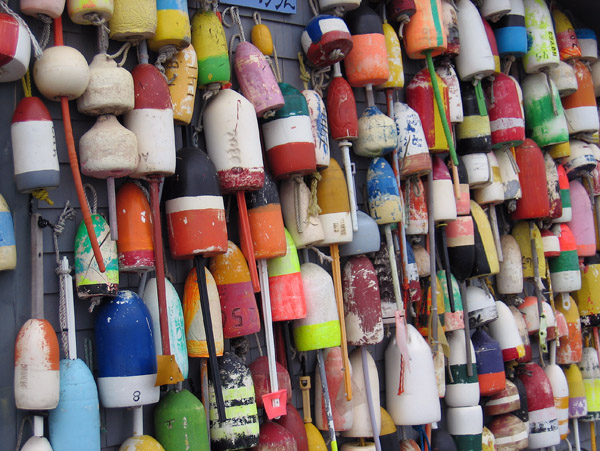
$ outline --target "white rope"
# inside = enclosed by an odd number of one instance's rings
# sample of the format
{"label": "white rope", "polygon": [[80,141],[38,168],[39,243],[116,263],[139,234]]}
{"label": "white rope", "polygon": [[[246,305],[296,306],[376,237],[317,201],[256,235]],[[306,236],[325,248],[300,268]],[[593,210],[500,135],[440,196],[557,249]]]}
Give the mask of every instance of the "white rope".
{"label": "white rope", "polygon": [[109,58],[114,60],[114,59],[118,58],[121,54],[123,54],[123,58],[122,58],[121,62],[118,63],[118,66],[121,67],[125,64],[127,58],[128,50],[132,47],[133,43],[129,41],[124,43],[121,47],[116,53],[112,55],[108,55]]}
{"label": "white rope", "polygon": [[[97,193],[93,185],[87,183],[83,185],[84,193],[87,202],[92,214],[96,214],[97,212]],[[92,200],[92,205],[90,205],[89,200],[87,196],[86,189],[89,190],[92,196],[93,202]]]}
{"label": "white rope", "polygon": [[333,258],[325,254],[316,247],[311,245],[306,247],[316,253],[318,257],[321,264],[324,264],[325,261],[331,263],[335,260]]}
{"label": "white rope", "polygon": [[36,59],[39,59],[42,55],[43,50],[27,24],[20,15],[16,13],[10,8],[5,0],[0,0],[0,9],[15,19],[26,31],[30,37]]}
{"label": "white rope", "polygon": [[32,420],[30,415],[27,415],[22,418],[19,429],[17,439],[15,451],[19,451],[21,446],[21,444],[23,437],[25,423],[28,421],[32,424]]}

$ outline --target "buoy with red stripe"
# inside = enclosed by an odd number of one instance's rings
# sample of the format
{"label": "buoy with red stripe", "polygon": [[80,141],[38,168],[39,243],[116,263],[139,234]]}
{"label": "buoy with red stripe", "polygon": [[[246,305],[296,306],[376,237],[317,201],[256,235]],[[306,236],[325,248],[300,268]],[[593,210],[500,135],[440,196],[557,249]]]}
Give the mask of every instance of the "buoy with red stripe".
{"label": "buoy with red stripe", "polygon": [[[446,85],[448,89],[448,97],[450,121],[453,123],[461,123],[464,119],[463,103],[461,93],[460,82],[453,65],[445,63],[447,64],[440,64],[436,69],[436,73],[439,75]],[[445,1],[444,5],[451,3]]]}
{"label": "buoy with red stripe", "polygon": [[404,29],[404,44],[408,57],[412,59],[424,59],[429,52],[432,56],[437,56],[447,50],[447,40],[442,13],[441,0],[415,0],[416,11]]}
{"label": "buoy with red stripe", "polygon": [[[434,364],[429,345],[413,325],[407,326],[410,361],[409,365],[401,363],[401,353],[393,336],[385,352],[386,406],[396,425],[404,425],[423,424],[439,421],[441,417],[441,411],[436,382]],[[403,384],[400,386],[402,367],[404,365]],[[418,410],[414,409],[415,404],[423,407]]]}
{"label": "buoy with red stripe", "polygon": [[461,92],[463,104],[464,117],[463,121],[457,124],[456,129],[457,149],[461,156],[474,153],[486,153],[491,151],[492,147],[490,121],[484,99],[480,98],[477,90],[482,88],[477,88],[470,82],[461,82]]}
{"label": "buoy with red stripe", "polygon": [[156,67],[150,64],[139,64],[132,71],[135,89],[135,106],[133,110],[126,113],[124,117],[124,125],[136,135],[138,145],[139,163],[132,176],[136,178],[146,178],[154,176],[171,176],[175,171],[175,140],[173,124],[173,112],[170,94],[166,80]]}
{"label": "buoy with red stripe", "polygon": [[402,161],[400,172],[401,178],[406,178],[412,175],[424,175],[431,171],[431,161],[424,131],[419,116],[411,107],[404,103],[398,102],[394,102],[394,118],[398,132],[398,139],[399,153],[398,158]]}
{"label": "buoy with red stripe", "polygon": [[165,70],[165,74],[167,78],[173,106],[174,120],[177,125],[189,125],[192,119],[194,107],[198,75],[198,60],[193,45],[190,44],[182,50],[178,51],[170,61],[166,63]]}
{"label": "buoy with red stripe", "polygon": [[487,87],[486,92],[486,96],[488,100],[488,109],[491,133],[491,142],[494,149],[505,147],[512,147],[520,145],[525,138],[525,123],[524,119],[519,85],[514,79],[501,73],[495,75],[494,79]]}
{"label": "buoy with red stripe", "polygon": [[567,224],[571,230],[575,239],[577,246],[577,255],[580,257],[589,257],[595,255],[596,249],[596,235],[594,225],[594,215],[593,210],[588,193],[579,180],[572,180],[570,183],[570,189],[572,208],[572,219]]}
{"label": "buoy with red stripe", "polygon": [[311,122],[306,99],[297,89],[286,83],[279,83],[286,104],[276,112],[274,116],[265,120],[262,125],[265,148],[271,171],[276,179],[286,178],[295,175],[306,175],[316,170],[316,161],[315,146],[312,133]]}
{"label": "buoy with red stripe", "polygon": [[525,77],[521,82],[521,86],[523,93],[523,100],[525,115],[525,123],[527,135],[536,142],[539,146],[543,147],[566,142],[568,139],[568,128],[558,90],[552,80],[548,80],[544,74],[534,74]]}
{"label": "buoy with red stripe", "polygon": [[456,203],[452,184],[452,180],[448,168],[440,157],[435,156],[432,161],[433,179],[433,185],[431,189],[431,194],[434,200],[433,204],[434,208],[432,212],[435,222],[446,221],[452,221],[457,218]]}
{"label": "buoy with red stripe", "polygon": [[540,316],[538,308],[537,299],[535,296],[526,296],[524,300],[518,307],[525,321],[528,332],[529,335],[533,335],[538,333],[540,328]]}
{"label": "buoy with red stripe", "polygon": [[528,47],[526,52],[522,59],[524,69],[527,73],[532,74],[546,70],[558,64],[560,60],[558,47],[552,22],[552,18],[548,7],[543,0],[524,0],[525,14],[525,24],[528,36]]}
{"label": "buoy with red stripe", "polygon": [[302,48],[309,62],[316,67],[323,67],[330,66],[342,60],[349,54],[353,47],[353,42],[348,27],[342,18],[332,15],[321,14],[309,20],[300,38]]}
{"label": "buoy with red stripe", "polygon": [[[200,304],[201,300],[197,280],[197,274],[195,268],[191,269],[186,278],[184,288],[184,293],[182,305],[184,318],[185,334],[188,356],[190,357],[209,358],[209,353],[207,341],[205,332],[203,314]],[[212,333],[214,338],[216,355],[219,356],[223,355],[223,325],[220,300],[219,295],[215,280],[211,272],[205,267],[205,273],[207,288],[208,300],[212,325]]]}
{"label": "buoy with red stripe", "polygon": [[490,44],[487,38],[483,21],[475,5],[465,0],[460,0],[457,4],[458,10],[458,25],[461,38],[461,52],[456,58],[456,64],[458,75],[462,81],[468,81],[474,78],[480,78],[488,76],[494,73],[495,69],[495,63]]}
{"label": "buoy with red stripe", "polygon": [[518,376],[525,388],[528,402],[529,428],[529,447],[534,449],[558,445],[560,441],[557,416],[551,384],[543,369],[535,363],[529,362],[522,367],[522,371],[518,372]]}
{"label": "buoy with red stripe", "polygon": [[59,187],[60,176],[54,128],[51,115],[39,97],[25,97],[18,104],[13,114],[11,128],[11,138],[13,158],[15,183],[19,192],[27,193],[41,189]]}
{"label": "buoy with red stripe", "polygon": [[573,26],[569,18],[560,10],[555,7],[552,11],[552,16],[554,24],[559,54],[562,61],[567,61],[573,59],[577,59],[581,57],[581,49]]}
{"label": "buoy with red stripe", "polygon": [[484,411],[486,415],[497,416],[512,412],[520,408],[520,402],[519,393],[517,387],[510,379],[505,379],[505,388],[499,392],[491,396],[484,404]]}
{"label": "buoy with red stripe", "polygon": [[562,103],[567,121],[568,129],[570,135],[589,132],[592,133],[598,131],[599,123],[597,106],[591,72],[585,64],[579,61],[574,64],[574,69],[578,84],[577,91],[569,96],[562,98]]}
{"label": "buoy with red stripe", "polygon": [[447,1],[441,1],[442,12],[442,16],[446,33],[447,48],[443,55],[456,56],[460,53],[460,35],[458,25],[457,8],[454,3]]}
{"label": "buoy with red stripe", "polygon": [[[420,117],[429,150],[433,152],[443,152],[448,151],[448,144],[443,129],[441,117],[435,104],[433,89],[431,83],[431,78],[427,69],[422,69],[414,76],[406,88],[406,102]],[[439,75],[437,77],[448,122],[450,123],[450,117],[448,89]]]}
{"label": "buoy with red stripe", "polygon": [[599,419],[600,415],[600,369],[598,355],[596,349],[592,347],[584,347],[581,361],[578,365],[582,375],[585,389],[585,393],[587,408],[587,414],[581,419],[584,421],[595,421]]}
{"label": "buoy with red stripe", "polygon": [[574,68],[571,64],[561,61],[559,65],[549,70],[550,79],[554,82],[561,98],[572,95],[577,91],[578,85],[577,79]]}
{"label": "buoy with red stripe", "polygon": [[575,31],[581,50],[581,59],[588,62],[593,63],[598,60],[598,43],[596,34],[594,30],[589,28],[576,28]]}
{"label": "buoy with red stripe", "polygon": [[579,270],[579,266],[576,240],[570,228],[565,224],[558,224],[552,227],[552,232],[559,237],[560,247],[560,256],[558,257],[549,259],[549,266],[552,284],[553,289],[555,293],[564,293],[579,290],[582,286],[582,278]]}
{"label": "buoy with red stripe", "polygon": [[[478,404],[480,397],[480,390],[479,386],[475,352],[472,344],[470,340],[467,348],[465,334],[463,330],[458,330],[450,333],[448,337],[448,342],[450,347],[449,368],[448,370],[453,379],[447,376],[445,402],[450,407],[464,407]],[[472,375],[468,376],[466,349],[470,349],[472,365]]]}
{"label": "buoy with red stripe", "polygon": [[148,39],[148,45],[150,49],[160,54],[168,46],[174,47],[178,50],[185,48],[191,43],[191,29],[190,20],[187,7],[187,2],[180,0],[171,1],[169,0],[159,0],[157,3],[157,24],[154,36]]}
{"label": "buoy with red stripe", "polygon": [[192,18],[191,24],[192,42],[198,58],[198,87],[217,87],[225,84],[229,82],[231,76],[227,37],[219,16],[210,8],[206,9],[200,8],[196,12]]}
{"label": "buoy with red stripe", "polygon": [[449,407],[447,411],[447,427],[448,431],[453,438],[458,450],[463,449],[478,450],[482,448],[483,414],[481,406],[475,405],[476,406],[454,407]]}
{"label": "buoy with red stripe", "polygon": [[114,0],[114,10],[109,25],[110,30],[109,37],[114,40],[136,42],[153,37],[155,34],[157,23],[157,2],[150,0],[142,0],[138,3],[134,4],[125,0]]}
{"label": "buoy with red stripe", "polygon": [[562,215],[558,218],[553,219],[553,223],[569,223],[572,219],[572,205],[570,187],[569,181],[564,167],[562,164],[558,164],[557,167],[559,189],[560,195],[560,199],[562,206]]}
{"label": "buoy with red stripe", "polygon": [[517,295],[523,291],[523,278],[522,257],[520,248],[513,235],[503,235],[499,238],[502,250],[503,259],[500,263],[500,270],[496,277],[497,290],[501,294],[508,295],[512,294]]}
{"label": "buoy with red stripe", "polygon": [[280,198],[284,223],[298,249],[304,248],[312,244],[320,242],[324,239],[324,232],[319,215],[314,202],[311,197],[311,192],[304,182],[299,176],[294,178],[285,180],[280,184]]}
{"label": "buoy with red stripe", "polygon": [[481,396],[489,396],[499,392],[505,388],[504,363],[499,343],[491,337],[482,329],[477,329],[472,337],[475,353],[479,386]]}
{"label": "buoy with red stripe", "polygon": [[558,257],[560,254],[560,243],[557,236],[552,233],[549,229],[544,229],[541,231],[544,253],[544,257],[549,258]]}
{"label": "buoy with red stripe", "polygon": [[566,375],[569,391],[569,418],[575,419],[583,417],[587,414],[587,402],[585,394],[585,388],[582,374],[577,364],[570,364],[565,370],[565,377]]}
{"label": "buoy with red stripe", "polygon": [[495,320],[498,316],[498,312],[496,302],[490,293],[477,286],[472,285],[467,287],[466,292],[469,322],[471,328],[477,328]]}
{"label": "buoy with red stripe", "polygon": [[513,314],[507,305],[500,301],[496,301],[495,305],[497,310],[498,318],[489,324],[489,334],[500,344],[504,361],[506,362],[524,357],[526,353],[524,344],[522,339],[516,322]]}
{"label": "buoy with red stripe", "polygon": [[[31,50],[31,41],[27,29],[22,25],[11,15],[4,13],[0,13],[0,41],[2,44],[0,47],[0,82],[9,82],[17,80],[23,77],[27,71],[30,62]],[[21,11],[26,14],[26,12],[21,4]]]}
{"label": "buoy with red stripe", "polygon": [[498,47],[499,55],[502,57],[509,55],[519,57],[527,52],[527,34],[525,26],[525,13],[523,0],[510,0],[510,11],[506,14],[498,21],[493,26]]}
{"label": "buoy with red stripe", "polygon": [[516,163],[520,169],[519,176],[519,180],[522,192],[522,197],[516,201],[516,209],[511,213],[512,219],[527,219],[548,217],[550,208],[547,190],[545,163],[541,150],[533,140],[526,138],[522,145],[516,147]]}
{"label": "buoy with red stripe", "polygon": [[[352,407],[352,402],[348,401],[344,393],[344,377],[342,352],[340,346],[326,349],[323,351],[324,357],[325,375],[326,374],[329,396],[331,400],[331,408],[335,432],[347,430],[352,426],[354,417]],[[315,425],[320,430],[328,430],[324,399],[322,390],[316,389],[314,401],[315,407]],[[315,386],[321,387],[321,376],[319,371],[316,371],[315,380]]]}
{"label": "buoy with red stripe", "polygon": [[517,450],[526,449],[528,446],[528,426],[516,416],[511,414],[507,414],[494,417],[488,425],[489,429],[494,435],[497,449],[504,449]]}
{"label": "buoy with red stripe", "polygon": [[148,309],[138,295],[131,291],[120,291],[118,296],[102,303],[97,314],[95,324],[95,336],[98,378],[98,389],[102,405],[107,408],[139,406],[158,402],[160,395],[159,387],[155,386],[157,367],[151,318]]}
{"label": "buoy with red stripe", "polygon": [[569,396],[568,383],[565,375],[562,369],[557,364],[552,364],[545,366],[544,371],[551,385],[557,414],[558,427],[561,441],[568,437],[569,430],[568,420],[569,404]]}

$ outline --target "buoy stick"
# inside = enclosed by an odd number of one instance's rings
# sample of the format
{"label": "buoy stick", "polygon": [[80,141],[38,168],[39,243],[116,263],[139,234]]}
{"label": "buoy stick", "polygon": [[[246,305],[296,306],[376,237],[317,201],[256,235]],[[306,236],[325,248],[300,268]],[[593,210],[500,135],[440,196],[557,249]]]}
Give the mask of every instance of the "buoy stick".
{"label": "buoy stick", "polygon": [[533,234],[534,224],[531,220],[529,223],[530,239],[532,255],[533,266],[534,272],[534,289],[536,294],[538,310],[538,314],[540,319],[540,331],[539,335],[540,339],[539,345],[542,351],[545,351],[547,345],[542,333],[542,324],[546,324],[542,320],[544,315],[543,313],[542,294],[540,290],[540,282],[539,264],[536,246],[535,245],[535,240]]}
{"label": "buoy stick", "polygon": [[118,226],[116,210],[116,205],[115,184],[114,177],[109,177],[106,179],[107,183],[108,209],[109,209],[109,223],[111,235],[111,239],[114,241],[118,241]]}
{"label": "buoy stick", "polygon": [[597,451],[596,437],[595,430],[595,421],[591,421],[590,424],[590,433],[591,447],[591,451]]}
{"label": "buoy stick", "polygon": [[384,229],[388,253],[390,262],[391,273],[393,285],[394,294],[398,311],[404,312],[404,307],[401,294],[400,285],[398,274],[398,268],[397,268],[395,252],[391,230],[391,224],[385,224]]}
{"label": "buoy stick", "polygon": [[331,451],[337,451],[337,444],[334,426],[331,404],[331,399],[330,401],[328,386],[324,363],[323,350],[319,349],[317,352],[317,357],[322,389],[323,393],[323,397],[324,401],[331,443]]}
{"label": "buoy stick", "polygon": [[[438,338],[438,322],[437,295],[437,288],[436,263],[435,254],[436,250],[435,231],[435,224],[433,214],[428,214],[428,221],[429,242],[430,262],[430,281],[431,303],[431,324],[432,324],[430,332],[432,335],[433,341],[437,346]],[[427,175],[427,183],[428,189],[427,198],[428,208],[430,212],[433,211],[433,197],[432,193],[433,179],[433,171],[430,171]]]}
{"label": "buoy stick", "polygon": [[379,435],[379,429],[377,423],[375,414],[375,410],[376,406],[374,404],[372,392],[371,393],[370,379],[368,367],[367,351],[366,346],[361,346],[361,356],[363,372],[363,378],[364,376],[366,390],[368,407],[373,434],[373,438],[375,445],[376,451],[381,451],[381,445]]}
{"label": "buoy stick", "polygon": [[365,87],[367,103],[369,107],[375,105],[374,95],[372,87],[372,84],[366,84]]}
{"label": "buoy stick", "polygon": [[351,142],[347,140],[341,140],[338,144],[342,151],[343,157],[343,161],[345,172],[351,212],[352,225],[354,233],[358,231],[357,206],[354,179],[352,168],[352,164],[350,156],[350,152]]}
{"label": "buoy stick", "polygon": [[60,277],[64,280],[63,285],[65,288],[65,296],[66,306],[67,324],[68,350],[68,357],[71,361],[77,359],[76,332],[75,323],[75,319],[72,276],[69,273],[69,263],[67,257],[63,256],[61,263],[61,272]]}
{"label": "buoy stick", "polygon": [[[453,292],[452,281],[452,275],[450,269],[450,262],[448,253],[447,244],[446,226],[444,225],[440,227],[440,232],[442,244],[442,254],[444,259],[444,263],[446,279],[446,283],[448,294],[448,298],[450,306],[451,312],[454,313],[455,311],[455,305]],[[432,297],[432,306],[434,302]]]}
{"label": "buoy stick", "polygon": [[503,262],[503,255],[501,246],[499,230],[497,218],[496,207],[494,204],[489,204],[489,213],[491,225],[494,241],[496,248],[499,262]]}
{"label": "buoy stick", "polygon": [[39,415],[34,415],[33,420],[33,436],[38,437],[43,437],[44,435],[44,420],[43,416]]}
{"label": "buoy stick", "polygon": [[43,230],[39,227],[38,222],[42,215],[36,213],[31,216],[30,228],[31,236],[31,317],[37,319],[44,319],[44,298],[43,275]]}
{"label": "buoy stick", "polygon": [[467,370],[467,374],[469,377],[473,376],[472,361],[471,349],[470,344],[470,327],[468,313],[468,302],[466,292],[466,282],[462,280],[459,284],[460,288],[464,315],[464,330],[466,346]]}
{"label": "buoy stick", "polygon": [[346,336],[345,319],[343,300],[343,296],[342,281],[340,265],[339,248],[337,244],[331,244],[330,249],[331,257],[333,258],[332,267],[332,276],[334,284],[336,303],[339,318],[341,333],[341,344],[344,366],[344,381],[346,394],[346,398],[349,402],[352,398],[352,388],[350,370],[350,365],[348,355],[348,348]]}
{"label": "buoy stick", "polygon": [[242,251],[248,263],[252,285],[255,293],[260,292],[260,285],[257,271],[252,238],[251,235],[247,209],[245,195],[244,191],[237,191],[236,195],[238,206],[238,212],[239,216],[238,220],[240,237],[240,242]]}
{"label": "buoy stick", "polygon": [[207,431],[210,431],[210,411],[209,407],[210,401],[208,383],[208,359],[204,358],[201,358],[200,376],[201,380],[201,400],[205,410],[205,415],[206,421]]}
{"label": "buoy stick", "polygon": [[[60,100],[63,119],[63,124],[70,165],[76,191],[84,222],[90,241],[94,256],[98,265],[100,272],[104,273],[106,270],[93,225],[90,210],[84,192],[74,140],[68,101],[67,97],[63,96]],[[62,27],[62,18],[59,17],[54,20],[54,38],[56,47],[64,45]]]}
{"label": "buoy stick", "polygon": [[310,395],[311,381],[309,376],[301,376],[299,379],[300,388],[302,392],[303,410],[303,420],[305,424],[312,423],[312,419],[310,405]]}
{"label": "buoy stick", "polygon": [[574,435],[575,447],[576,451],[581,451],[580,439],[579,434],[579,426],[578,419],[574,417],[573,422],[573,429]]}
{"label": "buoy stick", "polygon": [[137,406],[132,409],[133,421],[132,420],[133,426],[133,436],[135,437],[140,436],[144,434],[143,417],[143,406]]}
{"label": "buoy stick", "polygon": [[205,271],[206,261],[204,257],[196,256],[194,261],[200,297],[200,304],[202,312],[209,357],[215,395],[219,421],[225,421],[226,415],[218,365],[215,342],[213,334],[212,320],[210,310]]}

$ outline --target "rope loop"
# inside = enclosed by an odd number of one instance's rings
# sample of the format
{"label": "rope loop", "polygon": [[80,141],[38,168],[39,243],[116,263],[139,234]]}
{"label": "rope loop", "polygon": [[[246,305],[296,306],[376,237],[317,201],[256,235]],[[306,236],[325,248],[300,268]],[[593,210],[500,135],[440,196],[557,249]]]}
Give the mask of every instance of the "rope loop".
{"label": "rope loop", "polygon": [[[42,55],[43,51],[43,47],[41,47],[28,25],[20,15],[16,13],[10,8],[5,0],[0,0],[0,10],[9,15],[17,21],[19,25],[23,27],[31,39],[31,43],[34,49],[34,54],[36,59],[39,59]],[[50,31],[48,28],[48,38],[49,40]],[[44,33],[46,33],[46,25],[44,28]],[[47,16],[50,21],[50,25],[52,20]],[[47,23],[44,19],[44,23],[47,24]],[[47,46],[47,40],[46,43]]]}

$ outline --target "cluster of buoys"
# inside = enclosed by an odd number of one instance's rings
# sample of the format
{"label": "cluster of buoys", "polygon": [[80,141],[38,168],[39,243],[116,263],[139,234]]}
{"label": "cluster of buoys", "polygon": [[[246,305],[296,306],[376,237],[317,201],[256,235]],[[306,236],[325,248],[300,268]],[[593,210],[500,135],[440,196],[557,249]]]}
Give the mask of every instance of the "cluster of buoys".
{"label": "cluster of buoys", "polygon": [[[336,449],[347,450],[507,450],[551,448],[572,436],[579,450],[579,421],[589,422],[593,441],[600,412],[600,175],[599,120],[600,68],[595,34],[588,28],[575,29],[568,14],[542,0],[392,0],[378,3],[365,0],[318,0],[297,44],[304,91],[283,80],[270,30],[255,12],[250,42],[246,40],[238,6],[223,9],[203,0],[190,19],[187,1],[21,1],[21,12],[54,24],[54,46],[42,51],[22,19],[5,5],[0,13],[0,83],[23,79],[24,96],[15,109],[11,129],[16,190],[50,202],[48,191],[61,183],[53,120],[41,99],[33,96],[28,70],[32,54],[34,84],[46,99],[61,102],[66,144],[83,219],[74,237],[74,282],[67,258],[58,259],[63,361],[56,334],[44,316],[42,217],[34,213],[31,220],[32,318],[22,326],[15,343],[15,400],[18,408],[34,412],[34,432],[23,450],[101,450],[100,407],[133,409],[133,431],[120,450],[317,450]],[[96,309],[94,324],[95,378],[77,354],[72,292]],[[73,23],[97,26],[99,51],[88,65],[80,51],[62,44],[62,16],[65,5]],[[0,270],[15,270],[17,253],[13,217],[0,194]],[[95,124],[81,137],[76,154],[68,101],[76,99],[79,113],[95,117]],[[80,174],[107,180],[108,223],[98,212],[95,189],[85,191]],[[167,254],[174,260],[191,260],[182,292],[168,276]],[[316,350],[313,426],[306,354]],[[408,58],[427,62],[405,85],[402,45]],[[248,342],[263,336],[266,353],[247,366]],[[363,197],[355,186],[350,149],[366,172]],[[130,72],[114,60],[136,45],[139,62]],[[327,92],[315,76],[310,90],[304,60],[315,73],[332,72]],[[154,404],[154,435],[144,435],[143,406]],[[369,347],[388,341],[381,375]],[[120,273],[140,277],[137,291],[120,288]],[[292,349],[301,353],[303,375],[295,386]],[[53,228],[56,250],[69,212],[67,207]],[[195,394],[185,388],[195,362],[200,371]],[[367,106],[359,117],[354,94],[364,88]],[[116,56],[108,54],[108,38],[125,42]],[[240,43],[228,42],[224,25],[236,27]],[[297,388],[303,393],[303,418],[294,404]],[[409,441],[397,430],[409,425],[418,433]],[[49,410],[49,439],[45,439],[42,411]],[[386,115],[375,102],[384,93]],[[177,151],[175,135],[181,133],[183,147]],[[397,91],[404,88],[406,103],[398,101]],[[336,141],[342,166],[334,157]]]}

